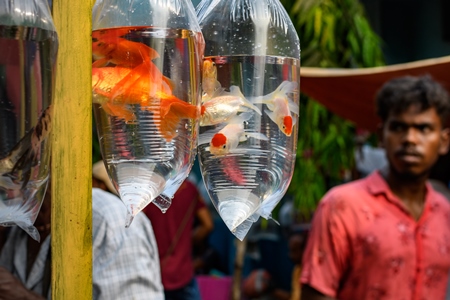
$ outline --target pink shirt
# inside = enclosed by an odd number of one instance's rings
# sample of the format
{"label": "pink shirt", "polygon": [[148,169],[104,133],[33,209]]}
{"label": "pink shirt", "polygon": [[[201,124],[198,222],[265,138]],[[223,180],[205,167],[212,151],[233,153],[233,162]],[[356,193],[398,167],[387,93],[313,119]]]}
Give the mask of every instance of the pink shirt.
{"label": "pink shirt", "polygon": [[399,300],[434,300],[445,299],[450,261],[450,204],[442,195],[434,191],[428,183],[424,210],[419,220],[415,221],[397,197],[393,195],[384,179],[377,171],[366,178],[333,188],[322,200],[315,214],[309,239],[303,259],[301,282],[307,284],[326,295],[339,299],[352,300],[386,299]]}
{"label": "pink shirt", "polygon": [[[194,276],[194,267],[192,259],[192,239],[194,220],[198,211],[206,206],[198,191],[197,187],[189,180],[185,180],[176,193],[168,210],[164,213],[153,204],[146,206],[143,211],[151,221],[155,236],[158,248],[160,260],[162,283],[165,290],[175,290],[183,287],[191,281]],[[179,239],[174,243],[174,238],[178,235],[178,231],[181,226],[185,226],[179,234]],[[167,254],[172,247],[170,255]],[[189,211],[190,215],[186,216]]]}

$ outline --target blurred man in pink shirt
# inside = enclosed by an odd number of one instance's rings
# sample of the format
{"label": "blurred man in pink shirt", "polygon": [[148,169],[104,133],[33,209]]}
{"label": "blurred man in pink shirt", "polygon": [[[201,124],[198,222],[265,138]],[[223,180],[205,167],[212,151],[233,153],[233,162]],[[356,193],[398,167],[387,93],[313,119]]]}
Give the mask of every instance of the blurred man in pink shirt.
{"label": "blurred man in pink shirt", "polygon": [[446,126],[450,110],[450,100],[446,91],[428,76],[416,77],[409,76],[391,80],[382,87],[377,96],[377,112],[382,121],[381,138],[389,163],[387,169],[375,171],[366,178],[334,188],[324,196],[315,214],[304,258],[301,280],[302,286],[302,299],[310,300],[329,299],[358,300],[370,299],[409,300],[434,300],[445,299],[450,263],[450,204],[443,196],[435,191],[427,181],[430,170],[440,155],[447,153],[449,145],[449,130]]}

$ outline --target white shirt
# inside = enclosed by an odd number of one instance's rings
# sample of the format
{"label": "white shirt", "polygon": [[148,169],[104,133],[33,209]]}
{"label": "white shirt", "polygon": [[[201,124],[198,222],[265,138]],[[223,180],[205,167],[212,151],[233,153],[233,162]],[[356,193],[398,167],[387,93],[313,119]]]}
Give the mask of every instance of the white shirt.
{"label": "white shirt", "polygon": [[[142,299],[163,300],[164,296],[160,273],[158,250],[151,223],[145,215],[140,213],[134,219],[129,228],[125,228],[126,208],[117,196],[94,187],[92,196],[93,210],[93,237],[92,241],[93,251],[93,299],[104,300],[128,300],[133,299],[138,300]],[[0,255],[0,265],[12,272],[29,289],[42,295],[43,275],[48,252],[50,247],[50,235],[44,240],[28,277],[26,277],[26,246],[28,235],[18,227],[13,227],[9,234],[8,239]],[[51,292],[46,298],[50,299]]]}

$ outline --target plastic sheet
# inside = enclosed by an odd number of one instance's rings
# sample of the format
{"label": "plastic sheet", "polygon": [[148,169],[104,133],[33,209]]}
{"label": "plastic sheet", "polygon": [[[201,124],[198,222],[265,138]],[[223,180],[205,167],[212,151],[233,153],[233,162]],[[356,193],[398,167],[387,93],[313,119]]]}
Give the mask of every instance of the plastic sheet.
{"label": "plastic sheet", "polygon": [[278,0],[204,0],[197,6],[196,11],[205,41],[202,81],[202,110],[198,148],[200,166],[204,182],[209,195],[220,216],[233,234],[241,240],[245,237],[253,223],[260,217],[271,218],[271,212],[284,195],[291,181],[296,155],[299,109],[300,53],[300,43],[294,27],[286,11]]}
{"label": "plastic sheet", "polygon": [[51,146],[49,139],[53,115],[52,100],[54,87],[55,69],[58,46],[58,38],[47,2],[43,0],[0,0],[0,48],[2,53],[0,59],[0,225],[6,226],[17,225],[24,229],[34,240],[39,240],[39,234],[33,224],[39,212],[46,190],[49,178]]}
{"label": "plastic sheet", "polygon": [[186,0],[103,0],[96,3],[93,12],[93,92],[94,112],[102,154],[110,177],[128,211],[126,226],[130,225],[134,216],[150,203],[154,203],[163,211],[169,209],[173,195],[190,171],[195,157],[198,129],[198,118],[200,111],[200,61],[204,45],[203,40],[192,3]]}

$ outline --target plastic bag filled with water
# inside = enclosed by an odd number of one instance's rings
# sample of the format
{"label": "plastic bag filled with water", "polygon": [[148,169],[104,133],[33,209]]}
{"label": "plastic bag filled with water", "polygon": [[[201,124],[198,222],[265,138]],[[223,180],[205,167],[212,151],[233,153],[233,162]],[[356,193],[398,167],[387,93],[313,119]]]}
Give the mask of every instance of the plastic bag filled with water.
{"label": "plastic bag filled with water", "polygon": [[202,69],[202,100],[198,148],[201,171],[206,188],[217,210],[225,223],[235,236],[242,240],[252,225],[259,217],[270,218],[273,209],[285,193],[291,181],[296,155],[299,109],[300,55],[299,39],[287,13],[278,0],[203,0],[197,7],[196,11],[205,41],[205,52]]}
{"label": "plastic bag filled with water", "polygon": [[92,48],[93,54],[92,77],[94,113],[102,155],[110,177],[128,211],[126,226],[130,225],[134,216],[161,194],[163,197],[154,202],[164,212],[170,205],[171,198],[191,170],[194,158],[197,139],[200,102],[200,64],[204,43],[192,3],[186,0],[103,0],[96,3],[93,10],[93,19]]}
{"label": "plastic bag filled with water", "polygon": [[0,225],[5,226],[18,225],[36,240],[40,240],[37,229],[33,225],[39,212],[47,188],[50,171],[50,160],[51,148],[49,137],[51,130],[53,112],[52,103],[55,75],[55,69],[58,46],[58,38],[47,2],[43,0],[0,0],[0,161]]}

